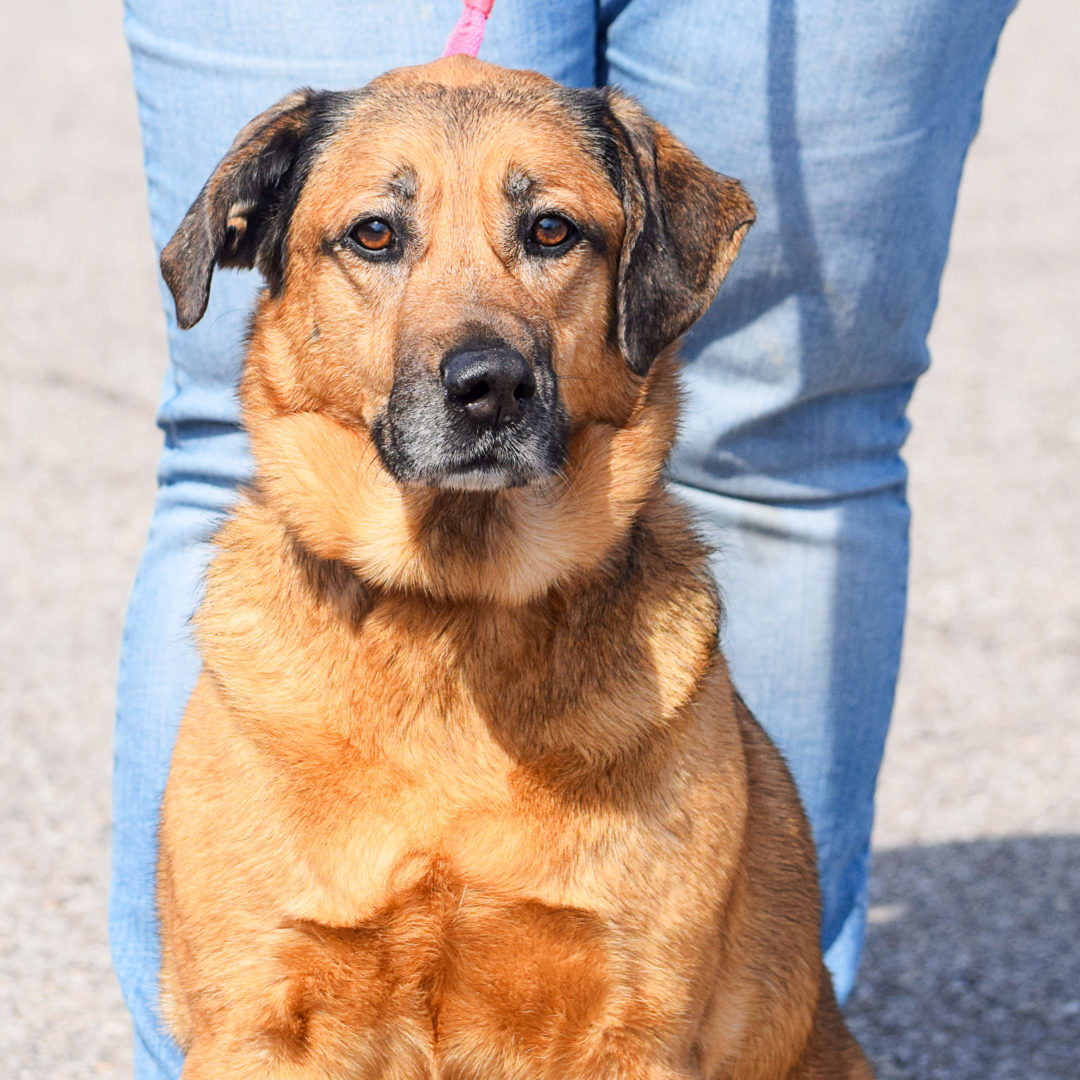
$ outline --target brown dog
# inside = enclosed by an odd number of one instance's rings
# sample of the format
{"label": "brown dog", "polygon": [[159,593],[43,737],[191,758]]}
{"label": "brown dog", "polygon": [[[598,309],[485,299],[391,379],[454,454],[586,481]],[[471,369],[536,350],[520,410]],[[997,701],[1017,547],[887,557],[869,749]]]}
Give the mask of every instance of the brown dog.
{"label": "brown dog", "polygon": [[544,78],[459,57],[386,75],[358,93],[295,93],[247,125],[203,190],[161,258],[182,327],[202,317],[214,265],[257,266],[268,280],[254,319],[241,397],[258,467],[256,484],[222,530],[197,623],[205,667],[181,727],[164,807],[159,890],[167,1021],[187,1052],[184,1080],[363,1078],[686,1080],[872,1077],[837,1008],[818,948],[819,909],[811,840],[787,769],[733,690],[716,644],[718,608],[703,549],[660,480],[677,419],[675,341],[710,302],[755,212],[738,183],[714,173],[620,93],[562,88]]}

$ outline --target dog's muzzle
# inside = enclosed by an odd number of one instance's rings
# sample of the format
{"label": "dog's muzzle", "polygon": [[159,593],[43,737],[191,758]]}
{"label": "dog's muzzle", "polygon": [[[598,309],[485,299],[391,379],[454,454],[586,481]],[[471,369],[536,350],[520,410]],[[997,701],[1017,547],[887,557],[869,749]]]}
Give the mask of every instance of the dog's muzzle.
{"label": "dog's muzzle", "polygon": [[492,490],[520,486],[553,474],[561,467],[565,453],[567,423],[550,360],[538,348],[530,358],[505,341],[467,342],[448,351],[435,371],[416,361],[401,363],[385,411],[374,426],[373,436],[385,466],[399,482],[462,490]]}

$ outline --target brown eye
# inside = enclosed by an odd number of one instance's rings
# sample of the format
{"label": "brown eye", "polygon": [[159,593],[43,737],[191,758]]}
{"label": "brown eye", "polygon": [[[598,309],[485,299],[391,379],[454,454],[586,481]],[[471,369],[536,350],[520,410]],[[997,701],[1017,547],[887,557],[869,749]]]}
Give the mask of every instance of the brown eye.
{"label": "brown eye", "polygon": [[553,248],[564,244],[576,234],[576,229],[569,221],[559,215],[543,215],[534,222],[529,234],[529,239],[535,244],[545,248]]}
{"label": "brown eye", "polygon": [[375,252],[386,250],[392,244],[394,237],[394,232],[388,223],[380,219],[371,218],[363,221],[354,226],[349,235],[354,242],[366,250]]}

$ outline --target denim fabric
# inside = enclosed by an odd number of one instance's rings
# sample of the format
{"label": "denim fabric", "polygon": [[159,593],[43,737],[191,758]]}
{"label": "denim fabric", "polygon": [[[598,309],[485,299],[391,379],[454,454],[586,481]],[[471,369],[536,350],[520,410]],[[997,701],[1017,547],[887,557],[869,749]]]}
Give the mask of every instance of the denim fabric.
{"label": "denim fabric", "polygon": [[[862,0],[619,0],[497,0],[480,56],[508,66],[534,67],[569,85],[618,82],[714,167],[744,181],[760,215],[719,298],[683,344],[687,403],[671,479],[717,545],[716,571],[726,603],[723,642],[737,686],[791,764],[815,831],[825,902],[823,941],[840,998],[851,989],[864,933],[873,792],[894,692],[905,602],[908,514],[901,449],[908,427],[904,412],[915,381],[928,363],[926,347],[964,155],[977,126],[983,85],[1000,30],[1014,0]],[[156,1017],[158,945],[153,893],[157,814],[176,728],[199,667],[188,629],[208,554],[207,539],[251,469],[235,397],[246,318],[259,283],[256,274],[218,271],[205,318],[191,331],[179,332],[163,285],[171,358],[158,419],[165,436],[153,522],[131,598],[121,661],[115,746],[113,887],[110,920],[114,963],[135,1024],[136,1076],[143,1080],[178,1077],[182,1057]],[[383,69],[437,58],[461,9],[455,0],[322,0],[316,5],[269,0],[127,0],[125,21],[138,97],[154,242],[160,250],[236,132],[248,119],[297,85],[333,88],[361,85]]]}

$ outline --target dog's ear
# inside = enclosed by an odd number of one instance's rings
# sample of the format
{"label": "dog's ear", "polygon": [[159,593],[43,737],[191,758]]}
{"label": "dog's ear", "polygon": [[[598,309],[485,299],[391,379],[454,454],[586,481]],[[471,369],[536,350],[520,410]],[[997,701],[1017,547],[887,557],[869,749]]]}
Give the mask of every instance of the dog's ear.
{"label": "dog's ear", "polygon": [[714,172],[626,95],[610,88],[605,93],[608,109],[608,124],[618,156],[618,168],[613,170],[623,203],[626,223],[618,270],[616,328],[618,343],[630,369],[643,376],[657,355],[690,327],[713,299],[756,215],[753,203],[738,181]]}
{"label": "dog's ear", "polygon": [[304,88],[289,95],[248,123],[238,134],[231,147],[207,181],[160,257],[161,272],[175,300],[178,325],[185,330],[196,324],[206,311],[214,265],[248,268],[258,265],[272,288],[279,286],[284,269],[284,245],[291,208],[284,197],[313,122],[316,102],[325,96]]}

